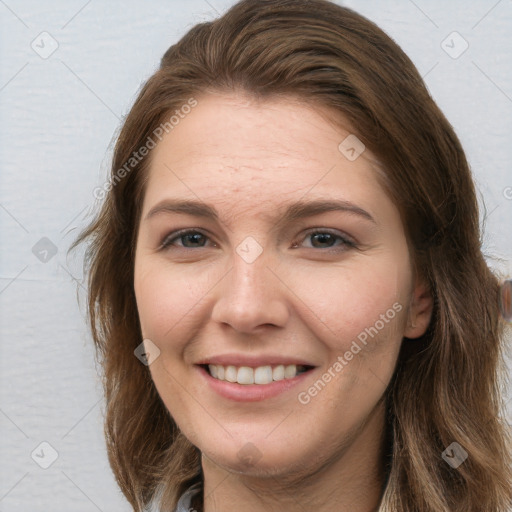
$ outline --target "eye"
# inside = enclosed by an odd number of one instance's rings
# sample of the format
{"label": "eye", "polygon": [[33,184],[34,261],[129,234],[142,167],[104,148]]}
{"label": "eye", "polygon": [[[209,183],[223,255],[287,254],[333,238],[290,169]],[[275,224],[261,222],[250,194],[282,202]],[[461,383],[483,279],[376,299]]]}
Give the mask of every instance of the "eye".
{"label": "eye", "polygon": [[[323,249],[345,250],[348,248],[352,248],[356,247],[356,243],[351,239],[343,234],[343,236],[338,233],[332,232],[328,230],[318,230],[311,231],[306,235],[305,240],[310,239],[312,248]],[[296,248],[298,247],[298,243],[294,243],[292,247]],[[337,240],[341,242],[337,245],[333,245]]]}
{"label": "eye", "polygon": [[[304,240],[310,239],[312,242],[310,248],[323,249],[345,250],[348,248],[356,248],[356,243],[345,235],[343,236],[338,233],[335,233],[328,230],[321,230],[317,229],[316,231],[310,231],[306,236]],[[191,230],[189,229],[170,234],[163,241],[160,246],[161,250],[172,246],[187,249],[204,248],[206,243],[209,239],[207,235],[197,230]],[[296,242],[292,244],[292,248],[296,248],[300,245]],[[341,242],[335,246],[334,244],[337,241]],[[178,241],[182,243],[179,244],[175,243]]]}
{"label": "eye", "polygon": [[[165,238],[161,244],[160,249],[164,249],[170,246],[182,247],[187,249],[192,248],[200,248],[204,247],[203,242],[209,238],[201,232],[196,230],[184,230],[170,235]],[[181,245],[176,245],[176,241],[181,241]]]}

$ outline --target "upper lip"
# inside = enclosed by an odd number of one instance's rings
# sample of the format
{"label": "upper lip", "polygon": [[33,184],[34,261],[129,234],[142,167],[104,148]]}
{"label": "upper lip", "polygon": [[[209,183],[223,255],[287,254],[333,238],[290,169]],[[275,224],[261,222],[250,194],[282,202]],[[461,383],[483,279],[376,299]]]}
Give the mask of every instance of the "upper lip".
{"label": "upper lip", "polygon": [[227,366],[242,366],[255,367],[266,366],[289,365],[295,364],[296,365],[309,366],[314,367],[315,365],[305,359],[298,358],[294,356],[272,355],[262,355],[258,356],[254,355],[232,354],[225,354],[204,358],[195,363],[198,365],[205,365],[209,364]]}

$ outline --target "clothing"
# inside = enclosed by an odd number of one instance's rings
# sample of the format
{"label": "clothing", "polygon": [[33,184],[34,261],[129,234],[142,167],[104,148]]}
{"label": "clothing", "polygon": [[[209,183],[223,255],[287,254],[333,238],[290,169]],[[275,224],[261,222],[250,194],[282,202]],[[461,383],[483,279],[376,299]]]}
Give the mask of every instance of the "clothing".
{"label": "clothing", "polygon": [[201,484],[197,483],[186,490],[180,498],[178,502],[176,507],[175,512],[197,512],[191,506],[191,501],[196,494],[199,493]]}
{"label": "clothing", "polygon": [[[176,507],[174,512],[196,512],[194,508],[191,507],[191,501],[196,494],[200,492],[201,484],[200,482],[193,485],[186,490],[179,499]],[[162,512],[159,505],[159,500],[157,499],[152,502],[146,512]]]}

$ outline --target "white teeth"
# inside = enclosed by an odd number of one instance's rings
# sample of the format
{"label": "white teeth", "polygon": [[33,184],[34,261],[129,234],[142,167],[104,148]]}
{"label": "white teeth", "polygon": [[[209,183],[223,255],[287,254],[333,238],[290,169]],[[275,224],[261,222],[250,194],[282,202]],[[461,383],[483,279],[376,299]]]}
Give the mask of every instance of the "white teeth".
{"label": "white teeth", "polygon": [[273,374],[271,366],[262,366],[264,367],[259,367],[254,370],[254,383],[259,384],[270,384],[273,380]]}
{"label": "white teeth", "polygon": [[284,373],[285,379],[291,378],[295,376],[297,372],[297,370],[296,365],[286,365],[284,369]]}
{"label": "white teeth", "polygon": [[285,372],[284,365],[278,365],[280,366],[276,366],[273,370],[273,379],[274,381],[283,380],[285,377]]}
{"label": "white teeth", "polygon": [[[297,365],[278,365],[274,367],[269,365],[253,368],[246,366],[237,367],[231,366],[214,365],[210,364],[208,367],[211,376],[217,379],[244,385],[255,384],[264,385],[276,381],[294,378],[297,374]],[[301,371],[304,368],[300,367]]]}
{"label": "white teeth", "polygon": [[237,381],[237,370],[235,366],[229,366],[225,368],[225,379],[223,379],[233,383]]}
{"label": "white teeth", "polygon": [[254,382],[254,371],[252,368],[248,367],[241,367],[238,369],[237,378],[237,382],[240,384],[253,384]]}

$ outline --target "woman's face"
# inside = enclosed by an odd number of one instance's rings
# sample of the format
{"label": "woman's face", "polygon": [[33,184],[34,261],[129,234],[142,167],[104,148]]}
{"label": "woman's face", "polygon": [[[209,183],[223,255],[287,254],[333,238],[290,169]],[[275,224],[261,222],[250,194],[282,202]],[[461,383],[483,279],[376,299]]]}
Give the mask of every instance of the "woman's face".
{"label": "woman's face", "polygon": [[214,463],[229,470],[251,473],[298,474],[352,452],[353,461],[364,460],[369,449],[378,447],[384,419],[383,395],[392,376],[403,335],[412,338],[422,335],[430,319],[423,286],[414,282],[405,236],[398,210],[378,183],[369,150],[364,150],[356,138],[325,120],[325,111],[291,99],[257,101],[243,94],[205,94],[153,150],[137,241],[134,284],[143,337],[161,350],[150,366],[151,375],[165,405],[184,434]]}

